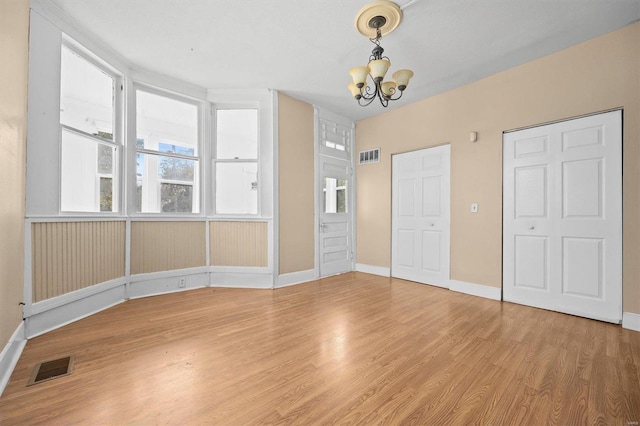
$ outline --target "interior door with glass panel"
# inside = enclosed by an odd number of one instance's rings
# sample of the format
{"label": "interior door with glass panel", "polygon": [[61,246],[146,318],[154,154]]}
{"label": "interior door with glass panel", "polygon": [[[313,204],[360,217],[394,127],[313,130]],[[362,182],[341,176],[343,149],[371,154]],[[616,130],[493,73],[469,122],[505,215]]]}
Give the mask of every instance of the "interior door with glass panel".
{"label": "interior door with glass panel", "polygon": [[320,276],[328,276],[351,271],[353,262],[352,243],[352,215],[350,203],[351,179],[351,166],[349,161],[325,156],[321,156],[319,163],[320,167],[319,184],[319,202],[320,206],[319,223],[319,236]]}

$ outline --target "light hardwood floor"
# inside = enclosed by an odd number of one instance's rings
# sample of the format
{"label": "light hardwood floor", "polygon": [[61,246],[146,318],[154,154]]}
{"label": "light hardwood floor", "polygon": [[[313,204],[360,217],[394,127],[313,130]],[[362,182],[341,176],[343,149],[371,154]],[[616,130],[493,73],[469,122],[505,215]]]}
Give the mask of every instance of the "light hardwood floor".
{"label": "light hardwood floor", "polygon": [[[29,341],[0,401],[0,425],[53,424],[208,424],[229,425],[272,424],[385,424],[587,425],[637,425],[640,420],[640,334],[617,326],[558,313],[484,299],[424,285],[358,273],[351,273],[274,291],[209,288],[130,301]],[[26,384],[35,362],[74,353],[75,369],[71,375],[26,388]]]}

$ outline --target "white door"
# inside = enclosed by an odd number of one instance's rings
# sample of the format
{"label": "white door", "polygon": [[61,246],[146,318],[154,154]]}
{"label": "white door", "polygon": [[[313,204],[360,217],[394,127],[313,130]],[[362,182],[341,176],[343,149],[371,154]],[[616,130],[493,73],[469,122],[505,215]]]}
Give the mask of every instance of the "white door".
{"label": "white door", "polygon": [[352,156],[353,126],[351,122],[340,117],[321,110],[317,116],[318,166],[317,186],[318,236],[318,260],[319,276],[324,277],[354,270],[353,239],[353,200],[352,187],[353,177]]}
{"label": "white door", "polygon": [[622,121],[621,110],[504,134],[503,267],[503,300],[616,323],[621,320],[622,268],[622,135]]}
{"label": "white door", "polygon": [[392,156],[392,276],[422,283],[448,288],[450,275],[450,144]]}

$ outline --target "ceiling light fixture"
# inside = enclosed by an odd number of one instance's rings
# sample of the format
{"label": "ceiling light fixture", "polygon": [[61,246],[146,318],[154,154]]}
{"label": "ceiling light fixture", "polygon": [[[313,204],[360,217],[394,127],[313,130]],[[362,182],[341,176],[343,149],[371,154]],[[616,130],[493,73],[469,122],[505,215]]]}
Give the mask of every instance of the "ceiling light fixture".
{"label": "ceiling light fixture", "polygon": [[[370,56],[368,65],[355,67],[349,71],[353,81],[348,86],[352,95],[358,102],[360,106],[366,106],[372,103],[376,98],[380,100],[383,107],[387,107],[389,102],[400,99],[410,80],[414,74],[411,70],[405,69],[397,71],[392,75],[393,80],[384,81],[385,75],[391,64],[389,58],[383,55],[384,50],[380,43],[383,34],[388,34],[398,26],[402,18],[402,12],[398,5],[387,0],[381,0],[372,3],[361,9],[356,18],[355,25],[358,31],[363,35],[367,36],[375,46]],[[367,81],[369,76],[372,80],[372,84]]]}

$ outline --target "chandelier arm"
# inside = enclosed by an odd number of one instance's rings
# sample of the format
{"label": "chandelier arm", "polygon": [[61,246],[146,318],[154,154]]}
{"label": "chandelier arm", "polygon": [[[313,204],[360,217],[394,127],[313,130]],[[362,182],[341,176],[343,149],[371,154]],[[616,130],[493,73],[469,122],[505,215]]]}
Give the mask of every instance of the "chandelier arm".
{"label": "chandelier arm", "polygon": [[[374,96],[370,98],[365,98],[363,95],[363,97],[357,100],[359,105],[365,107],[363,106],[367,106],[373,102],[376,98],[376,96]],[[363,101],[364,100],[366,101]]]}
{"label": "chandelier arm", "polygon": [[373,86],[368,85],[363,87],[363,89],[361,93],[363,98],[368,99],[372,99],[376,97],[376,94],[378,90],[377,84],[374,82]]}
{"label": "chandelier arm", "polygon": [[383,93],[381,89],[377,91],[377,93],[378,97],[382,105],[382,106],[386,108],[388,105],[389,100]]}
{"label": "chandelier arm", "polygon": [[[401,91],[396,88],[392,88],[390,89],[391,95],[389,96],[383,96],[387,99],[391,101],[393,101],[397,100],[401,98],[404,92],[405,91]],[[397,94],[398,92],[400,93],[398,97],[394,98],[393,99],[393,95]]]}

